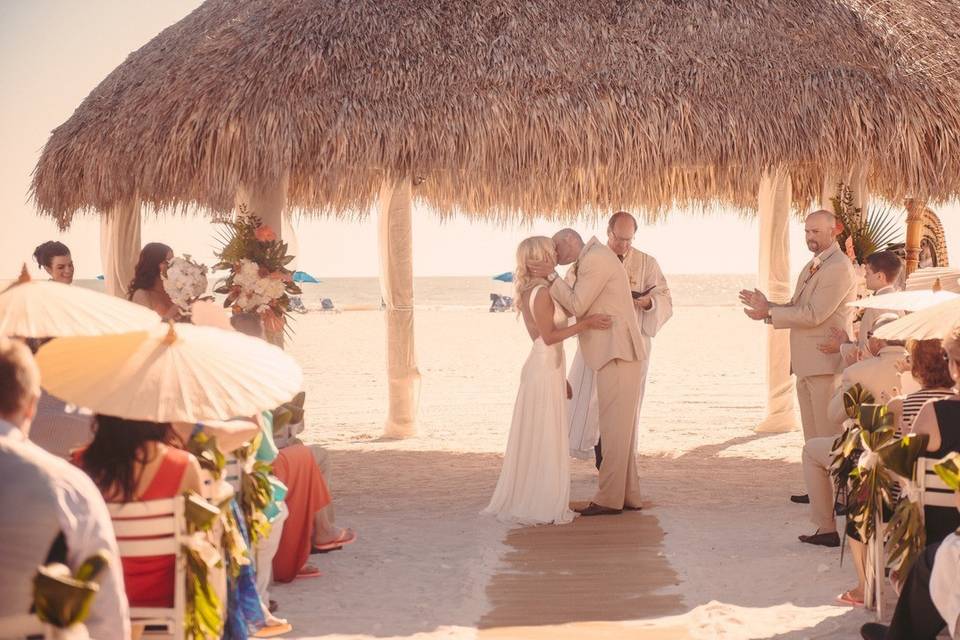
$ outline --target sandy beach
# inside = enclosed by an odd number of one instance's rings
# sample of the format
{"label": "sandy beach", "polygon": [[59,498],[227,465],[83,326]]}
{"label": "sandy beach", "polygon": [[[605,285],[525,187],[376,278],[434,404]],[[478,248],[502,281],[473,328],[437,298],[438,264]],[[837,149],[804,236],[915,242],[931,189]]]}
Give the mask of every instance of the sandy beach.
{"label": "sandy beach", "polygon": [[[786,496],[801,489],[800,434],[758,435],[752,429],[763,413],[761,328],[745,320],[737,307],[680,307],[656,341],[639,442],[641,480],[648,502],[643,513],[581,520],[564,527],[511,528],[479,515],[494,488],[506,439],[520,367],[529,347],[523,328],[513,315],[463,310],[420,310],[416,318],[417,346],[422,379],[419,435],[403,441],[380,438],[386,407],[383,317],[375,311],[300,316],[290,350],[304,367],[307,383],[307,441],[325,444],[333,453],[332,485],[339,523],[357,530],[359,541],[340,551],[312,558],[325,575],[275,587],[273,595],[295,628],[292,637],[366,638],[371,637],[462,638],[552,637],[725,638],[731,639],[856,637],[857,628],[873,614],[833,605],[835,595],[852,585],[854,573],[847,560],[841,568],[838,550],[799,544],[796,535],[811,532],[806,507],[790,504]],[[574,461],[572,499],[588,500],[597,477],[590,461]]]}

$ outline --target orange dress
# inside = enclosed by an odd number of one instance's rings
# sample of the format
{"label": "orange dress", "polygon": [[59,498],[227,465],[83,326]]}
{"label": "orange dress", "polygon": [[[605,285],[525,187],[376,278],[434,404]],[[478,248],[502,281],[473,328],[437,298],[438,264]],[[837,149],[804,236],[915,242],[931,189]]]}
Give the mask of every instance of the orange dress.
{"label": "orange dress", "polygon": [[297,444],[281,449],[273,464],[273,473],[288,489],[285,499],[289,514],[283,525],[279,546],[273,560],[273,580],[284,583],[292,581],[308,559],[312,545],[313,523],[316,512],[330,504],[331,500],[328,488],[311,452],[305,445]]}
{"label": "orange dress", "polygon": [[[174,603],[175,555],[142,556],[121,559],[123,569],[125,590],[131,607],[154,607],[171,608]],[[171,498],[178,495],[184,474],[189,463],[190,453],[167,445],[165,454],[154,477],[146,490],[136,501],[140,502]],[[83,451],[78,451],[75,459],[82,465]]]}

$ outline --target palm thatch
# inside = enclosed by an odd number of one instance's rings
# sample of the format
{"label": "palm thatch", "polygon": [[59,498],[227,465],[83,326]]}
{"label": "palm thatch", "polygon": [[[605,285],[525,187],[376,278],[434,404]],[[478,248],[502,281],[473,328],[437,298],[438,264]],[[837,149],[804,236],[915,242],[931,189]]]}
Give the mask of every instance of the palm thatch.
{"label": "palm thatch", "polygon": [[461,213],[504,220],[537,215],[560,218],[627,207],[653,216],[675,205],[718,204],[751,207],[763,169],[778,166],[790,169],[799,207],[818,198],[825,169],[837,172],[868,162],[870,191],[893,201],[909,196],[939,202],[960,192],[960,82],[954,72],[960,29],[960,1],[956,0],[225,0],[210,0],[150,41],[110,74],[51,135],[33,175],[32,192],[38,208],[66,227],[77,212],[106,209],[135,197],[159,209],[197,206],[213,213],[230,211],[239,185],[289,175],[289,205],[306,211],[344,215],[367,210],[385,174],[424,177],[415,196],[442,214]]}

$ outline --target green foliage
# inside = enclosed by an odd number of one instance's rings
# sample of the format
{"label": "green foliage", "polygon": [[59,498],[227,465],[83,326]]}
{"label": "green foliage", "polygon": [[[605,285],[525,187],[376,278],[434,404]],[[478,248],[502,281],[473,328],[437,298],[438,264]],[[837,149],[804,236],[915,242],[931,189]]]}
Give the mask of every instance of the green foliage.
{"label": "green foliage", "polygon": [[902,226],[897,212],[890,206],[875,207],[868,209],[866,215],[861,218],[862,208],[854,206],[852,191],[845,183],[839,183],[838,194],[831,199],[835,213],[843,228],[837,239],[842,248],[846,248],[848,239],[850,239],[857,264],[863,264],[870,254],[887,248],[891,245],[902,242]]}
{"label": "green foliage", "polygon": [[33,581],[33,601],[37,616],[43,622],[58,628],[66,628],[81,623],[87,619],[94,599],[99,589],[96,579],[109,564],[112,558],[106,551],[100,550],[81,564],[74,575],[65,564],[55,563],[39,567]]}
{"label": "green foliage", "polygon": [[[221,637],[223,622],[221,615],[223,607],[209,579],[209,567],[200,550],[184,544],[183,548],[186,559],[187,582],[185,624],[185,638],[203,640]],[[212,546],[209,540],[215,524],[222,515],[222,510],[213,505],[195,493],[186,493],[185,498],[185,517],[188,536],[201,535],[204,539],[206,544]],[[213,566],[222,566],[221,559]]]}
{"label": "green foliage", "polygon": [[952,452],[934,466],[934,471],[948,487],[955,491],[960,491],[960,453]]}

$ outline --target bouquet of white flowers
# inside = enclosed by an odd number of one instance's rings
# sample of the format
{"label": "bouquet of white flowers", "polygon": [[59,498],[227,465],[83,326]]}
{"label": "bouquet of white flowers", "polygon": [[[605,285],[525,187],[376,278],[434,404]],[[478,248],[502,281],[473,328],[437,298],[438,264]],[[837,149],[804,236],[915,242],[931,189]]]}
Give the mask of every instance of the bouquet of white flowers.
{"label": "bouquet of white flowers", "polygon": [[191,305],[206,293],[208,283],[206,275],[207,267],[192,260],[189,255],[173,258],[168,266],[166,275],[163,279],[164,289],[174,303],[187,314],[190,310]]}
{"label": "bouquet of white flowers", "polygon": [[233,281],[234,286],[239,287],[239,293],[233,304],[235,308],[239,307],[239,311],[247,313],[252,312],[263,313],[267,311],[272,303],[286,293],[286,282],[277,275],[272,275],[261,276],[261,267],[256,263],[247,259],[241,259]]}

